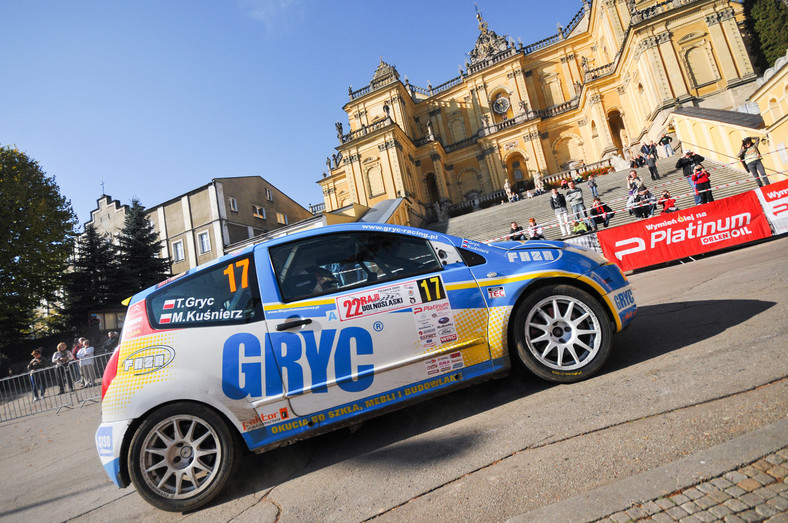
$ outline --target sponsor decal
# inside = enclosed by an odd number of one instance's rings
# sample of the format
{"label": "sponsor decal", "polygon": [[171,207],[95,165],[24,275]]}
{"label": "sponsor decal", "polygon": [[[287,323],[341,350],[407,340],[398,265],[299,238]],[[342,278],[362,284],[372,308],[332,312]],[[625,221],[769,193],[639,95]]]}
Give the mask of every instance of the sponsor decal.
{"label": "sponsor decal", "polygon": [[772,226],[775,235],[783,234],[788,232],[788,180],[783,180],[758,189],[756,191],[767,218]]}
{"label": "sponsor decal", "polygon": [[429,392],[434,389],[440,388],[463,379],[462,373],[458,372],[447,375],[433,378],[423,382],[402,387],[387,392],[312,415],[309,419],[305,418],[300,418],[290,421],[284,421],[270,426],[268,430],[272,435],[308,427],[313,427],[317,424],[329,420],[337,421],[355,416],[360,412],[370,409],[376,409],[411,396]]}
{"label": "sponsor decal", "polygon": [[130,354],[123,360],[122,365],[123,372],[131,373],[135,376],[150,374],[158,371],[166,367],[174,360],[175,352],[173,348],[163,345],[158,345],[140,349]]}
{"label": "sponsor decal", "polygon": [[260,416],[256,416],[256,417],[249,420],[242,421],[243,430],[246,431],[252,430],[258,427],[263,425],[263,422]]}
{"label": "sponsor decal", "polygon": [[334,381],[339,388],[347,392],[360,392],[369,388],[374,381],[373,364],[373,343],[371,334],[365,329],[354,326],[341,329],[324,329],[320,331],[272,332],[260,338],[250,333],[235,333],[224,342],[222,353],[222,390],[228,398],[235,400],[276,396],[280,396],[286,391],[291,394],[300,394],[305,392],[324,393],[328,391],[327,383]]}
{"label": "sponsor decal", "polygon": [[108,426],[100,426],[97,431],[95,436],[97,449],[100,456],[113,456],[113,442],[112,427]]}
{"label": "sponsor decal", "polygon": [[380,288],[373,291],[363,292],[345,295],[336,299],[336,304],[341,321],[407,308],[419,302],[416,282],[407,282],[388,287]]}
{"label": "sponsor decal", "polygon": [[462,353],[458,351],[448,355],[443,355],[426,360],[425,363],[426,374],[429,376],[444,373],[464,367],[464,363]]}
{"label": "sponsor decal", "polygon": [[617,263],[622,270],[631,270],[719,249],[767,237],[772,233],[754,190],[721,200],[615,228],[602,230],[597,233],[604,255]]}
{"label": "sponsor decal", "polygon": [[487,287],[488,298],[490,299],[504,297],[506,296],[505,291],[503,286],[497,286],[493,287]]}
{"label": "sponsor decal", "polygon": [[618,312],[623,311],[631,307],[635,306],[635,301],[634,296],[631,289],[625,289],[625,290],[618,292],[612,296],[612,299]]}
{"label": "sponsor decal", "polygon": [[414,316],[419,335],[419,340],[420,344],[423,349],[430,349],[435,347],[439,343],[448,343],[457,339],[453,315],[448,299],[435,302],[427,303],[413,308]]}
{"label": "sponsor decal", "polygon": [[509,262],[551,262],[560,258],[560,255],[558,251],[546,250],[522,250],[518,251],[513,251],[507,252],[507,258]]}
{"label": "sponsor decal", "polygon": [[290,418],[290,414],[287,407],[283,407],[273,411],[261,413],[259,417],[260,421],[260,424],[266,426],[286,420]]}

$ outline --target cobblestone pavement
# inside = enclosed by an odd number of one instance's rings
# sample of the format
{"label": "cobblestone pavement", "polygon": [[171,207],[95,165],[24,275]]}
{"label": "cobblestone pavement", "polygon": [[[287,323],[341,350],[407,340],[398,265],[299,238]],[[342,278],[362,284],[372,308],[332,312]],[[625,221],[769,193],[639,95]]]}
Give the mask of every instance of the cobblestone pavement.
{"label": "cobblestone pavement", "polygon": [[731,523],[767,521],[771,522],[788,521],[788,446],[776,452],[767,455],[756,461],[694,486],[682,489],[667,496],[636,504],[627,509],[596,521],[600,523],[621,523],[633,521],[677,522],[686,523],[715,522]]}

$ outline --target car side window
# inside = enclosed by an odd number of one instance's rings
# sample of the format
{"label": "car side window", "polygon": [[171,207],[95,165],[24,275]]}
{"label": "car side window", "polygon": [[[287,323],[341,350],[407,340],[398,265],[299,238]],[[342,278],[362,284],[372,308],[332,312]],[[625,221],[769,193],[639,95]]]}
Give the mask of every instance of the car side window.
{"label": "car side window", "polygon": [[157,328],[173,328],[203,326],[242,324],[262,319],[262,309],[253,258],[250,254],[242,257],[231,259],[173,282],[154,292],[148,299],[148,316],[152,325]]}
{"label": "car side window", "polygon": [[299,300],[378,283],[441,270],[442,266],[428,241],[420,238],[397,234],[370,232],[354,232],[325,235],[279,245],[268,249],[277,278],[283,302]]}

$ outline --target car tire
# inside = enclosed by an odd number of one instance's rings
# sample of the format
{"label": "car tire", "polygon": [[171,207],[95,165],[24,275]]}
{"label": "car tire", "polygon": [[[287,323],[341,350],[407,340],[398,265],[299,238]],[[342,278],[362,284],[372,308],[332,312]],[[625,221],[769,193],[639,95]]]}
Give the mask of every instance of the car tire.
{"label": "car tire", "polygon": [[238,439],[221,416],[207,407],[192,403],[180,402],[167,405],[155,411],[140,424],[131,441],[128,462],[130,477],[140,495],[152,505],[162,510],[173,512],[182,512],[195,509],[211,501],[223,488],[233,474],[241,453]]}
{"label": "car tire", "polygon": [[612,347],[612,328],[608,317],[599,301],[583,290],[569,285],[553,285],[540,288],[528,295],[515,311],[512,321],[513,356],[534,374],[546,380],[563,383],[573,383],[589,377],[599,370],[608,358]]}

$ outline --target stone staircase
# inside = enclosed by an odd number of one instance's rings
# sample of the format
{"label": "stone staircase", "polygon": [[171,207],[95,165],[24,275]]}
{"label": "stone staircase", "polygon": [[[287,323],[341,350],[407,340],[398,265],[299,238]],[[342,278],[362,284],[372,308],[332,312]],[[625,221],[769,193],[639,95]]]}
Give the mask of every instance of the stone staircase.
{"label": "stone staircase", "polygon": [[[527,229],[529,218],[533,218],[544,227],[546,239],[556,240],[561,238],[561,232],[549,203],[549,192],[530,199],[497,205],[426,226],[428,229],[478,241],[487,241],[502,237],[508,233],[512,220]],[[676,198],[679,209],[687,209],[695,205],[691,190],[681,170],[674,168],[679,157],[678,153],[672,157],[658,160],[657,167],[662,179],[653,182],[646,167],[636,169],[639,175],[654,196],[659,198],[664,190],[670,191],[671,196]],[[704,165],[710,173],[714,199],[717,200],[754,189],[757,185],[751,175],[745,172],[739,163],[722,165],[707,160]],[[596,178],[599,194],[602,201],[610,206],[616,213],[609,226],[613,227],[637,221],[625,208],[628,195],[626,180],[629,169],[622,171],[612,172]],[[593,198],[586,182],[576,184],[583,189],[586,207],[590,208]],[[658,207],[657,214],[662,210]]]}

